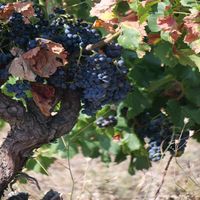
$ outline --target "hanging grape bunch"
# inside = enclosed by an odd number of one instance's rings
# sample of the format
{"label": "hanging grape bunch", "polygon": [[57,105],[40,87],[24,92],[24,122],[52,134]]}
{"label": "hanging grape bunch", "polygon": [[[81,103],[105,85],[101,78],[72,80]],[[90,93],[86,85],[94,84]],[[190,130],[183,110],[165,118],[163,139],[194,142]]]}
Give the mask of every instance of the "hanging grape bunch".
{"label": "hanging grape bunch", "polygon": [[173,129],[173,125],[165,115],[161,113],[154,118],[149,114],[151,113],[144,113],[138,117],[139,126],[137,128],[136,126],[136,131],[139,137],[143,139],[146,139],[147,147],[148,145],[149,159],[152,161],[158,161],[164,156],[167,151],[169,151],[171,155],[178,156],[182,155],[184,153],[187,142],[189,138],[189,131],[184,130],[179,132],[174,132]]}
{"label": "hanging grape bunch", "polygon": [[99,117],[96,122],[96,123],[99,128],[103,128],[115,126],[117,123],[117,118],[115,116],[111,115],[107,116],[109,117]]}
{"label": "hanging grape bunch", "polygon": [[[0,39],[1,43],[0,64],[0,78],[2,85],[4,82],[6,91],[13,94],[17,98],[26,98],[27,91],[31,91],[34,100],[44,114],[50,116],[50,110],[49,105],[39,103],[40,97],[48,99],[56,98],[56,91],[61,90],[68,90],[77,91],[80,95],[83,107],[82,112],[88,115],[93,115],[106,104],[115,103],[120,101],[125,98],[130,89],[126,76],[128,71],[121,57],[120,57],[122,48],[117,44],[113,42],[110,44],[90,50],[86,50],[88,45],[95,44],[101,40],[101,34],[89,24],[80,19],[76,19],[72,16],[67,15],[64,10],[56,8],[47,18],[41,8],[30,3],[23,2],[8,4],[1,4],[0,7]],[[13,83],[8,82],[13,76],[18,80]],[[45,94],[40,93],[45,90]]]}

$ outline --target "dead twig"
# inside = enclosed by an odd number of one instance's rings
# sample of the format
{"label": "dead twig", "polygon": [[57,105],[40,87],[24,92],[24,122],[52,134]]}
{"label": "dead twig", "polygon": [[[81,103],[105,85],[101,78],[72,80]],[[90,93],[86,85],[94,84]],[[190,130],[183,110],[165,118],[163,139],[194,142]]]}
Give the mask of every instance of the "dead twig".
{"label": "dead twig", "polygon": [[155,194],[154,200],[156,200],[164,183],[165,178],[168,170],[171,162],[173,158],[173,155],[171,155],[168,161],[163,174],[162,180]]}

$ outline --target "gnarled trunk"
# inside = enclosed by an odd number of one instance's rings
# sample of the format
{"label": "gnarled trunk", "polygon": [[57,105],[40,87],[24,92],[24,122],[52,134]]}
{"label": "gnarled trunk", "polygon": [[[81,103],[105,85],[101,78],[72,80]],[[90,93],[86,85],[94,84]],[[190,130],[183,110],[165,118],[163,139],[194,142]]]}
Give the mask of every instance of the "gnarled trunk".
{"label": "gnarled trunk", "polygon": [[68,132],[72,129],[76,122],[79,114],[80,108],[80,104],[79,95],[71,91],[66,91],[64,95],[61,100],[61,108],[58,114],[52,117],[46,118],[48,117],[43,116],[35,104],[32,101],[28,106],[28,111],[26,112],[25,108],[19,103],[0,93],[0,117],[8,122],[11,126],[11,130],[0,148],[0,197],[2,196],[4,191],[15,176],[16,174],[20,172],[28,159],[32,153],[34,149],[38,148],[42,145],[48,143],[53,140],[60,137]]}

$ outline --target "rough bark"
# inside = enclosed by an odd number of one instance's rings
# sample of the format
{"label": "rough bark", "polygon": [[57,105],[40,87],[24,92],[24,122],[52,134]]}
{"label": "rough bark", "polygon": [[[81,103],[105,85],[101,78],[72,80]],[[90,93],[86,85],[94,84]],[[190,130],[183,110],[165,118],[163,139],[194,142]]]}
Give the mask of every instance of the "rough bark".
{"label": "rough bark", "polygon": [[8,122],[11,126],[11,130],[0,148],[0,197],[2,196],[4,191],[15,176],[16,174],[20,172],[28,159],[32,153],[34,149],[38,148],[42,145],[48,143],[53,140],[62,136],[70,131],[76,123],[80,109],[80,103],[78,94],[71,92],[66,91],[64,96],[62,98],[61,109],[58,114],[52,117],[48,118],[42,115],[37,107],[33,102],[29,103],[28,107],[28,111],[19,103],[0,93],[0,117]]}

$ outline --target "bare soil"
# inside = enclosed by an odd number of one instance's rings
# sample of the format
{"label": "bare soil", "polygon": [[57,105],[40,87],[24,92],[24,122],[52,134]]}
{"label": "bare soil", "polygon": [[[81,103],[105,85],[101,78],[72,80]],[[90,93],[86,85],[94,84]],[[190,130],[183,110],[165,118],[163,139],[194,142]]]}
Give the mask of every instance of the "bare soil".
{"label": "bare soil", "polygon": [[[59,159],[48,169],[48,176],[46,175],[38,174],[34,172],[28,172],[29,175],[35,177],[38,181],[41,187],[41,191],[39,191],[35,185],[30,182],[26,185],[18,183],[14,185],[15,190],[19,192],[22,191],[31,194],[30,200],[39,200],[49,189],[53,189],[61,193],[62,193],[64,200],[155,200],[155,194],[162,180],[164,170],[169,158],[169,154],[161,161],[157,163],[153,163],[153,166],[147,171],[138,171],[134,176],[130,176],[127,171],[128,165],[128,160],[118,165],[113,163],[108,166],[104,164],[98,159],[93,160],[89,158],[85,158],[80,154],[70,160],[71,175],[70,173],[68,160]],[[185,154],[181,157],[176,159],[174,158],[171,163],[166,175],[165,180],[158,197],[156,198],[159,200],[200,200],[200,145],[194,140],[190,138]],[[7,126],[0,135],[2,137],[8,129]]]}

